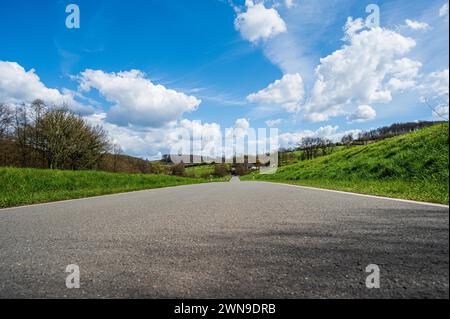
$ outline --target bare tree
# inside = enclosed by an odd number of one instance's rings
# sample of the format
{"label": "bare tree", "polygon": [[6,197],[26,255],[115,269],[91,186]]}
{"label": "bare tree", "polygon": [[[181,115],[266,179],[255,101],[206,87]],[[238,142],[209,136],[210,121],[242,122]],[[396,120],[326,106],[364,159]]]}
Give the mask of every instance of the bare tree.
{"label": "bare tree", "polygon": [[29,140],[28,142],[29,134],[29,115],[25,104],[21,104],[16,106],[14,111],[13,118],[13,126],[14,134],[13,138],[19,150],[20,158],[20,165],[25,168],[29,162]]}
{"label": "bare tree", "polygon": [[323,138],[321,138],[319,142],[319,146],[321,150],[321,155],[324,156],[328,155],[328,153],[332,151],[333,146],[334,146],[331,140]]}
{"label": "bare tree", "polygon": [[113,157],[113,172],[117,172],[118,159],[120,155],[123,155],[123,151],[119,144],[113,143],[111,146],[111,153]]}
{"label": "bare tree", "polygon": [[312,159],[317,156],[318,150],[322,142],[322,139],[317,137],[306,137],[304,138],[303,138],[300,145],[300,149],[302,149],[305,155],[305,158],[309,160],[310,159]]}
{"label": "bare tree", "polygon": [[8,105],[2,103],[1,105],[0,103],[0,140],[6,137],[9,131],[11,125],[13,121],[13,115],[12,111]]}
{"label": "bare tree", "polygon": [[349,147],[351,146],[354,140],[354,137],[352,133],[350,133],[348,134],[343,136],[341,140],[341,143],[346,146]]}

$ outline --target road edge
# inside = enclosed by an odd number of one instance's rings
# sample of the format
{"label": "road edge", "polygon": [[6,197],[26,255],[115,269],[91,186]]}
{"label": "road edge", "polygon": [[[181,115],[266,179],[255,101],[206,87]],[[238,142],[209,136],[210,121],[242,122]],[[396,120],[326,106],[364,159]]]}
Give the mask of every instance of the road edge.
{"label": "road edge", "polygon": [[410,200],[398,198],[388,197],[376,195],[363,194],[359,193],[344,191],[335,190],[315,187],[298,185],[286,183],[278,182],[274,182],[258,180],[259,181],[240,181],[243,182],[250,182],[248,183],[256,182],[272,184],[277,185],[282,185],[286,186],[299,188],[313,190],[322,191],[341,194],[347,195],[351,195],[356,196],[369,198],[386,200],[420,205],[437,207],[449,209],[449,205],[435,203]]}
{"label": "road edge", "polygon": [[188,186],[201,185],[219,183],[226,183],[224,182],[207,182],[205,183],[198,183],[190,184],[178,185],[163,187],[152,188],[139,190],[119,192],[117,193],[108,194],[92,196],[76,198],[62,200],[45,202],[43,203],[39,203],[24,205],[0,208],[0,212],[17,209],[26,208],[56,204],[60,204],[65,203],[93,199],[104,198],[123,195],[137,193],[167,189],[179,188]]}

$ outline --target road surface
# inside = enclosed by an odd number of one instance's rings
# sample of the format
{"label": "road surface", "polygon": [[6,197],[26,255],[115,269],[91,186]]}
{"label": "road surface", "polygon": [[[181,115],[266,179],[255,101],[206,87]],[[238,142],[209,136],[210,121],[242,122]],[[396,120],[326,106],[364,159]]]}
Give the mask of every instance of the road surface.
{"label": "road surface", "polygon": [[[280,298],[449,298],[449,208],[365,197],[283,185],[233,181],[229,183],[206,184],[153,190],[19,208],[0,210],[0,298]],[[71,263],[80,267],[80,289],[66,289],[66,267]],[[367,289],[365,269],[371,263],[380,267],[380,289]]]}

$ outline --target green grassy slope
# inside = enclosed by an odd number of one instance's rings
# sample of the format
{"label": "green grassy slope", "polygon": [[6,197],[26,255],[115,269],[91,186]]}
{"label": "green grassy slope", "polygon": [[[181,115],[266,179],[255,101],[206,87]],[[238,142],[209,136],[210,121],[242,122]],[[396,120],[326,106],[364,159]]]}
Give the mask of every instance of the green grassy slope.
{"label": "green grassy slope", "polygon": [[164,187],[207,182],[206,180],[162,175],[140,175],[120,174],[91,171],[67,171],[9,168],[0,168],[0,208],[11,207],[21,205],[47,202],[109,194]]}
{"label": "green grassy slope", "polygon": [[437,125],[404,135],[387,139],[367,146],[356,146],[338,151],[330,155],[279,168],[278,172],[273,175],[260,175],[246,176],[242,180],[262,180],[289,183],[369,194],[449,204],[449,191],[448,187],[449,175],[448,164],[449,160],[448,123]]}

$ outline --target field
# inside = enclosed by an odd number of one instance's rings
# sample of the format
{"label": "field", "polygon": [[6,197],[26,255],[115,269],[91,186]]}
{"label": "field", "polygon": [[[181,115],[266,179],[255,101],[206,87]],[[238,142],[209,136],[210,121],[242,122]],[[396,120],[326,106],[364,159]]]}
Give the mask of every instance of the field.
{"label": "field", "polygon": [[201,164],[199,165],[198,165],[186,167],[186,175],[190,177],[197,178],[202,178],[207,179],[212,182],[225,182],[230,180],[232,176],[227,174],[227,175],[223,177],[213,176],[215,171],[215,165],[213,164]]}
{"label": "field", "polygon": [[173,176],[159,175],[127,174],[109,173],[94,171],[67,171],[11,168],[0,168],[0,208],[70,199],[141,190],[207,182],[207,180],[203,179],[186,178]]}
{"label": "field", "polygon": [[211,175],[213,174],[214,170],[214,165],[197,165],[199,166],[194,166],[186,167],[186,173],[191,175],[197,178],[200,178],[208,174]]}
{"label": "field", "polygon": [[330,155],[317,158],[282,167],[273,175],[260,175],[256,174],[243,177],[242,180],[256,180],[287,183],[368,194],[423,201],[448,204],[449,200],[449,191],[448,186],[449,178],[448,161],[449,163],[448,123],[436,125],[397,137],[386,139],[370,145],[355,146],[342,149]]}

